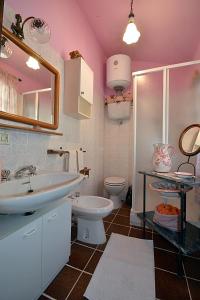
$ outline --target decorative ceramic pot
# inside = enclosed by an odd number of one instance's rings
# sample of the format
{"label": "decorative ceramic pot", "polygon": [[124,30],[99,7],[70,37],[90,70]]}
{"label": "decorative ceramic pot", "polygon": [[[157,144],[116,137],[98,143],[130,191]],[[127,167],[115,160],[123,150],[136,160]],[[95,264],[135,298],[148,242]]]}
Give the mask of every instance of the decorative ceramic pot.
{"label": "decorative ceramic pot", "polygon": [[166,144],[159,143],[153,145],[154,147],[153,162],[154,170],[157,172],[168,172],[170,171],[172,166],[172,162],[171,158],[174,154],[175,153],[174,148],[173,146]]}

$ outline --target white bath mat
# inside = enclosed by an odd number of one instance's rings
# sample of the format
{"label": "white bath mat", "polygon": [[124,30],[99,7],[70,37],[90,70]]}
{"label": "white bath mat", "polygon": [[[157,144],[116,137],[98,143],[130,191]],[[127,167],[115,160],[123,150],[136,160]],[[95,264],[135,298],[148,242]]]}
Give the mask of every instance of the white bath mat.
{"label": "white bath mat", "polygon": [[125,236],[113,233],[110,238],[106,247],[84,295],[87,299],[92,300],[155,300],[155,287],[154,264],[153,241],[149,240],[144,240]]}

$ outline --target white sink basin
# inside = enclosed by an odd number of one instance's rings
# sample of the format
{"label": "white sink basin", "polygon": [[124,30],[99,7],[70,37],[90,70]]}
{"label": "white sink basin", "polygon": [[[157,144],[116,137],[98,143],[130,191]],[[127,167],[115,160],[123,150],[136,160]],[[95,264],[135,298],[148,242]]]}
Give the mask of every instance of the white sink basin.
{"label": "white sink basin", "polygon": [[[53,201],[55,201],[69,194],[72,190],[76,188],[84,178],[84,176],[80,174],[76,174],[65,172],[49,172],[51,173],[41,174],[30,177],[26,177],[19,179],[12,180],[7,182],[0,183],[0,214],[16,214],[34,211]],[[29,184],[29,178],[31,179]]]}

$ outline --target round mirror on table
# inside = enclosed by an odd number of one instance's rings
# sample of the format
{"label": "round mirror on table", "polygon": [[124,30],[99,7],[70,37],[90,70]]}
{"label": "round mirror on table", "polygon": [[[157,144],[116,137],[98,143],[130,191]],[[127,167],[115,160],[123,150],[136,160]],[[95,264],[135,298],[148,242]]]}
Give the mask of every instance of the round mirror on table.
{"label": "round mirror on table", "polygon": [[190,157],[198,154],[199,152],[200,154],[200,124],[192,124],[184,129],[180,136],[179,141],[179,148],[182,153],[187,156],[188,156],[188,158],[187,162],[185,162],[179,165],[178,170],[179,172],[180,167],[185,164],[189,164],[193,166],[194,170],[194,176],[195,174],[195,165],[189,162],[190,161]]}

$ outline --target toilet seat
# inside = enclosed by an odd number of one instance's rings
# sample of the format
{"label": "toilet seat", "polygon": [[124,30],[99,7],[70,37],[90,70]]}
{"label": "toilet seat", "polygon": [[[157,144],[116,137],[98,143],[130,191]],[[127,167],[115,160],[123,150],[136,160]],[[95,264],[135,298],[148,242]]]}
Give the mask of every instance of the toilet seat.
{"label": "toilet seat", "polygon": [[105,185],[112,186],[121,186],[125,185],[126,181],[123,177],[107,177],[109,178],[105,178],[104,183]]}
{"label": "toilet seat", "polygon": [[126,186],[126,182],[125,178],[121,177],[120,177],[114,176],[116,177],[108,177],[104,179],[104,187],[106,191],[109,198],[110,199],[112,200],[114,207],[114,209],[118,209],[122,204],[121,200],[120,195],[124,190]]}
{"label": "toilet seat", "polygon": [[121,184],[117,183],[119,184],[115,183],[117,184],[113,183],[106,183],[106,182],[103,184],[110,186],[122,186],[126,184],[124,183]]}

